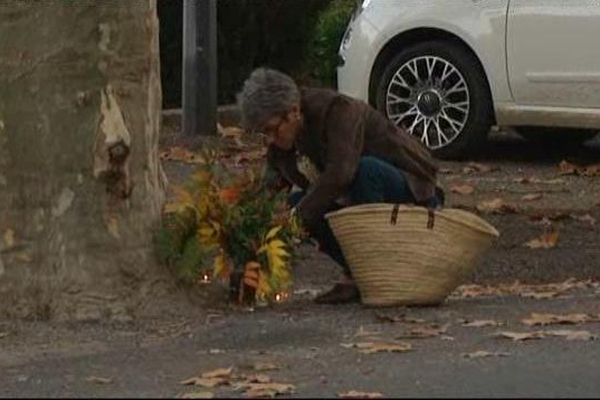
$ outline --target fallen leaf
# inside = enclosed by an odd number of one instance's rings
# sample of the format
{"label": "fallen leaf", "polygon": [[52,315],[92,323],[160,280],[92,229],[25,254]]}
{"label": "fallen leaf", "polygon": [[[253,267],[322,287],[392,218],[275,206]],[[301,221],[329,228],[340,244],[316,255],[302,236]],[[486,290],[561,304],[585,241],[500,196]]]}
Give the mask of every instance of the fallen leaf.
{"label": "fallen leaf", "polygon": [[484,286],[473,284],[468,285],[462,285],[457,288],[453,294],[453,296],[461,298],[471,298],[485,296],[491,296],[504,294],[500,288],[496,288],[488,286]]}
{"label": "fallen leaf", "polygon": [[181,395],[179,398],[188,399],[210,399],[214,398],[214,394],[211,392],[189,392],[191,393],[186,393]]}
{"label": "fallen leaf", "polygon": [[481,351],[477,351],[470,353],[463,353],[463,357],[471,359],[479,358],[498,357],[506,357],[510,355],[510,353],[500,352],[491,352],[485,351],[479,350]]}
{"label": "fallen leaf", "polygon": [[400,323],[404,323],[417,324],[423,323],[427,322],[423,319],[408,317],[404,314],[394,316],[386,314],[381,313],[377,312],[379,313],[375,313],[375,317],[379,320],[383,322]]}
{"label": "fallen leaf", "polygon": [[441,335],[440,338],[441,340],[448,341],[455,341],[455,338],[451,336],[445,335]]}
{"label": "fallen leaf", "polygon": [[276,370],[280,368],[276,365],[272,363],[268,362],[257,362],[253,365],[253,369],[260,372]]}
{"label": "fallen leaf", "polygon": [[561,161],[558,167],[559,169],[559,174],[562,175],[574,175],[578,173],[578,167],[575,165],[566,161],[567,160],[562,160],[564,161]]}
{"label": "fallen leaf", "polygon": [[294,393],[295,386],[290,384],[272,383],[243,383],[239,385],[238,384],[237,389],[243,389],[245,397],[255,398],[262,397],[266,397],[273,398],[279,395],[286,394],[290,394]]}
{"label": "fallen leaf", "polygon": [[229,384],[229,379],[221,377],[211,378],[193,377],[182,381],[181,380],[180,384],[185,385],[189,385],[200,386],[208,388],[213,388],[224,385]]}
{"label": "fallen leaf", "polygon": [[600,287],[600,283],[589,280],[583,281],[578,281],[573,278],[569,278],[568,280],[558,283],[540,284],[536,285],[526,284],[522,284],[519,282],[501,284],[497,286],[484,286],[473,284],[459,286],[451,295],[453,298],[467,298],[487,296],[517,295],[523,297],[535,297],[546,298],[555,297],[566,293],[573,290],[577,290]]}
{"label": "fallen leaf", "polygon": [[477,210],[481,212],[496,213],[504,214],[513,213],[517,213],[517,209],[515,206],[505,203],[501,198],[497,198],[489,201],[484,201],[477,205]]}
{"label": "fallen leaf", "polygon": [[544,196],[540,193],[531,193],[533,194],[528,194],[521,197],[521,200],[524,201],[533,201],[541,199]]}
{"label": "fallen leaf", "polygon": [[591,225],[595,225],[596,221],[596,219],[590,215],[588,214],[584,214],[586,215],[579,215],[581,216],[576,215],[572,215],[572,218],[578,221],[588,223]]}
{"label": "fallen leaf", "polygon": [[222,368],[218,369],[208,372],[201,374],[202,378],[228,378],[230,377],[233,370],[233,366],[228,368]]}
{"label": "fallen leaf", "polygon": [[86,381],[91,383],[100,384],[108,384],[112,383],[112,379],[111,378],[107,378],[92,376],[86,378]]}
{"label": "fallen leaf", "polygon": [[580,169],[580,174],[587,177],[593,177],[600,176],[600,164],[593,164],[595,165],[590,165]]}
{"label": "fallen leaf", "polygon": [[360,353],[369,354],[381,352],[407,352],[412,350],[412,345],[402,342],[359,342],[361,343],[342,344],[343,347],[350,348],[355,348],[359,350]]}
{"label": "fallen leaf", "polygon": [[247,383],[271,383],[272,379],[268,376],[264,374],[255,374],[251,375],[243,376],[242,379]]}
{"label": "fallen leaf", "polygon": [[233,139],[239,139],[243,136],[245,132],[242,128],[234,126],[226,127],[222,127],[219,123],[218,127],[218,131],[220,135],[224,138]]}
{"label": "fallen leaf", "polygon": [[3,237],[4,245],[4,249],[9,249],[15,246],[15,234],[13,230],[12,229],[8,229],[4,232]]}
{"label": "fallen leaf", "polygon": [[556,324],[577,324],[589,322],[600,322],[600,321],[597,317],[592,315],[579,313],[580,314],[568,314],[564,315],[552,314],[532,313],[529,318],[522,319],[522,323],[529,326],[542,326]]}
{"label": "fallen leaf", "polygon": [[495,327],[503,325],[500,322],[492,320],[475,320],[473,321],[467,321],[462,324],[462,326],[467,327],[473,327],[477,328],[486,327]]}
{"label": "fallen leaf", "polygon": [[514,341],[518,341],[535,340],[543,338],[545,336],[543,332],[535,331],[537,332],[511,332],[506,331],[502,332],[497,332],[496,336],[504,338],[512,339]]}
{"label": "fallen leaf", "polygon": [[499,170],[499,169],[500,168],[473,162],[469,162],[463,169],[463,173],[469,174],[475,172],[486,173]]}
{"label": "fallen leaf", "polygon": [[450,191],[453,193],[464,195],[469,195],[473,193],[475,191],[474,187],[466,184],[462,185],[454,185],[450,187]]}
{"label": "fallen leaf", "polygon": [[222,354],[226,353],[226,351],[221,349],[211,349],[207,352],[210,354]]}
{"label": "fallen leaf", "polygon": [[447,331],[447,325],[442,327],[436,326],[426,326],[414,328],[409,331],[408,334],[404,334],[396,337],[396,339],[416,339],[429,338],[436,337]]}
{"label": "fallen leaf", "polygon": [[521,295],[519,296],[526,298],[531,298],[540,300],[543,299],[549,299],[557,297],[560,294],[557,292],[524,292],[519,294]]}
{"label": "fallen leaf", "polygon": [[382,398],[384,397],[382,393],[376,392],[364,392],[352,390],[347,392],[338,393],[338,397],[340,398],[353,399],[365,399]]}
{"label": "fallen leaf", "polygon": [[2,339],[9,336],[9,332],[0,332],[0,339]]}
{"label": "fallen leaf", "polygon": [[579,340],[586,341],[597,340],[599,337],[593,334],[588,331],[584,331],[562,330],[554,330],[550,331],[546,331],[545,334],[552,336],[564,337],[567,340]]}
{"label": "fallen leaf", "polygon": [[529,177],[522,177],[513,179],[514,184],[515,183],[524,184],[529,184],[533,183],[533,179],[535,178]]}
{"label": "fallen leaf", "polygon": [[559,234],[558,230],[554,230],[543,234],[543,235],[538,238],[532,239],[523,245],[531,249],[548,249],[556,247],[558,242]]}

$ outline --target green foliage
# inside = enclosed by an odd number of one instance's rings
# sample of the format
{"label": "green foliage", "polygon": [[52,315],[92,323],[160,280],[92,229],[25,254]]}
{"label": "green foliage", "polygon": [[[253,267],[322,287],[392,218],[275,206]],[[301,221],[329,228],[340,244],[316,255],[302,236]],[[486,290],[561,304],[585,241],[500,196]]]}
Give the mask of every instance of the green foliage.
{"label": "green foliage", "polygon": [[195,283],[202,272],[211,269],[211,253],[201,247],[195,228],[192,214],[188,211],[187,213],[175,214],[173,213],[164,215],[162,223],[155,236],[155,249],[160,262],[164,265],[168,266],[179,282],[187,285]]}
{"label": "green foliage", "polygon": [[[243,82],[254,68],[266,66],[282,70],[297,78],[303,75],[302,66],[309,37],[319,14],[332,0],[218,0],[218,23],[217,27],[218,41],[218,82],[219,104],[232,103]],[[167,0],[158,0],[158,9],[160,28],[161,76],[163,88],[163,103],[165,108],[176,108],[181,106],[182,24],[183,1]]]}
{"label": "green foliage", "polygon": [[305,67],[313,79],[317,80],[322,86],[335,86],[336,82],[336,68],[338,64],[338,52],[341,41],[348,23],[350,19],[356,3],[356,0],[333,0],[328,6],[319,16],[307,49],[307,63]]}
{"label": "green foliage", "polygon": [[194,283],[207,274],[207,269],[212,269],[212,276],[221,279],[228,279],[235,270],[244,275],[244,284],[253,288],[257,298],[268,299],[289,287],[291,280],[290,265],[294,252],[295,245],[304,235],[295,217],[291,217],[286,194],[272,191],[266,188],[256,169],[248,168],[242,172],[232,173],[218,161],[219,155],[206,153],[198,170],[182,187],[176,189],[176,198],[164,207],[164,221],[157,235],[157,250],[162,262],[171,267],[180,281],[187,283]]}

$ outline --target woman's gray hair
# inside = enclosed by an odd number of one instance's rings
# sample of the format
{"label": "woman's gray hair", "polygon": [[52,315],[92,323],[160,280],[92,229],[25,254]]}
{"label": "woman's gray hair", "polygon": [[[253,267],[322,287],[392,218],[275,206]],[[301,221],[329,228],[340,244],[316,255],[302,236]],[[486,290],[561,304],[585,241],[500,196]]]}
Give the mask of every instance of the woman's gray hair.
{"label": "woman's gray hair", "polygon": [[258,130],[268,121],[275,116],[283,115],[291,110],[293,106],[300,103],[300,93],[298,87],[292,78],[278,71],[266,68],[260,68],[253,71],[249,77],[244,83],[242,91],[237,96],[238,105],[242,115],[242,122],[244,127],[249,130]]}

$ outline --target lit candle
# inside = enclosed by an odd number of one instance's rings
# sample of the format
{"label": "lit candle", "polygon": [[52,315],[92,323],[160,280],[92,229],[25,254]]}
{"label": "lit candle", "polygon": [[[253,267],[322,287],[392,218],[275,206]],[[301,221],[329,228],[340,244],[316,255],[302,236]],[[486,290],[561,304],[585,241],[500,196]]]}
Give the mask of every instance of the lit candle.
{"label": "lit candle", "polygon": [[210,278],[208,274],[206,274],[206,273],[202,275],[201,280],[202,283],[208,283],[210,282]]}
{"label": "lit candle", "polygon": [[275,301],[277,302],[281,302],[282,300],[282,295],[278,293],[275,296]]}

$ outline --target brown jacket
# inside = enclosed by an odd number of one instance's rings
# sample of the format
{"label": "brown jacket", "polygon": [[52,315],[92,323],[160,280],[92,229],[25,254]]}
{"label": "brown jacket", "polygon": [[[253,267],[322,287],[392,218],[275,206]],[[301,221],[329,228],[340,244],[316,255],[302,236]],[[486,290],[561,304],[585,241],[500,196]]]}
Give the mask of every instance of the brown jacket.
{"label": "brown jacket", "polygon": [[319,178],[297,207],[298,213],[309,226],[317,221],[337,199],[344,194],[352,182],[361,156],[374,156],[391,163],[403,171],[416,201],[422,203],[434,196],[435,192],[437,167],[428,150],[415,138],[397,127],[380,113],[364,102],[356,100],[331,90],[324,89],[302,88],[301,93],[301,108],[304,118],[304,130],[297,136],[295,149],[291,151],[284,151],[271,146],[268,152],[268,165],[279,173],[284,179],[305,189],[310,185],[308,181],[299,171],[295,160],[299,154],[307,156],[319,171]]}

